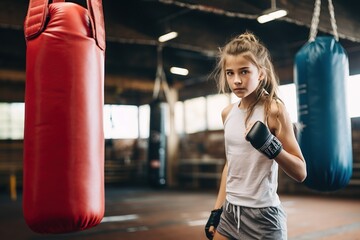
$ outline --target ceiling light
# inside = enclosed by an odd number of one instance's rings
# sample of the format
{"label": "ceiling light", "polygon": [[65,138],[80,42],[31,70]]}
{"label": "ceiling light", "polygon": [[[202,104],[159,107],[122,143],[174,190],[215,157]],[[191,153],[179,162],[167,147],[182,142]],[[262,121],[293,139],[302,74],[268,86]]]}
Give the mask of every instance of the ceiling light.
{"label": "ceiling light", "polygon": [[257,19],[258,22],[261,23],[265,23],[279,18],[283,17],[287,15],[287,11],[283,9],[280,9],[276,8],[276,4],[275,0],[272,0],[271,3],[271,8],[265,11],[264,11],[263,15],[259,16]]}
{"label": "ceiling light", "polygon": [[158,40],[160,42],[165,42],[175,38],[178,36],[178,33],[174,31],[170,32],[159,37]]}
{"label": "ceiling light", "polygon": [[171,73],[174,74],[185,76],[188,75],[189,72],[188,69],[176,67],[171,67],[170,70]]}

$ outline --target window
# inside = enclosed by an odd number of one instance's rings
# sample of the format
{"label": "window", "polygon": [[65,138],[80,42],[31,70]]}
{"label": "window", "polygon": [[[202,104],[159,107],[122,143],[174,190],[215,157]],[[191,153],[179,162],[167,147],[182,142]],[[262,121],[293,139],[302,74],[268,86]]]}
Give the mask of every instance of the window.
{"label": "window", "polygon": [[0,139],[23,139],[24,131],[24,118],[25,114],[24,109],[24,103],[0,103]]}
{"label": "window", "polygon": [[349,117],[359,117],[360,115],[360,109],[359,105],[360,101],[360,96],[359,92],[360,86],[360,74],[358,75],[354,75],[349,77],[346,87],[347,104]]}
{"label": "window", "polygon": [[279,86],[279,96],[282,101],[283,101],[290,116],[292,122],[296,122],[298,121],[297,104],[297,97],[296,88],[295,84],[285,84],[287,85],[283,85]]}
{"label": "window", "polygon": [[206,116],[206,98],[204,97],[197,97],[199,98],[195,98],[188,100],[187,99],[184,103],[185,111],[185,132],[188,133],[193,133],[206,130],[207,129]]}
{"label": "window", "polygon": [[[175,104],[175,126],[177,134],[188,133],[193,133],[201,131],[222,129],[221,111],[229,102],[233,103],[239,100],[234,94],[229,95],[213,95],[191,99],[181,102],[180,101]],[[149,134],[150,108],[148,104],[139,107],[128,105],[104,105],[104,126],[105,138],[123,138],[132,139],[140,137],[143,138],[148,138]],[[0,103],[0,139],[23,139],[24,125],[24,103]],[[360,108],[358,104],[360,101],[360,95],[358,92],[360,88],[360,75],[354,75],[349,77],[346,86],[346,94],[349,117],[360,117]],[[280,97],[284,102],[293,122],[297,122],[297,96],[295,84],[279,85],[279,93]]]}
{"label": "window", "polygon": [[131,139],[138,138],[139,134],[138,115],[138,109],[136,106],[124,105],[104,105],[104,126],[105,138],[120,138]]}
{"label": "window", "polygon": [[222,120],[221,115],[222,110],[230,103],[229,98],[227,95],[223,94],[219,94],[215,95],[211,95],[207,96],[207,121],[208,129],[210,130],[214,130],[223,129],[223,124]]}
{"label": "window", "polygon": [[150,106],[148,105],[143,105],[139,107],[139,128],[140,138],[148,138],[149,136],[150,117]]}

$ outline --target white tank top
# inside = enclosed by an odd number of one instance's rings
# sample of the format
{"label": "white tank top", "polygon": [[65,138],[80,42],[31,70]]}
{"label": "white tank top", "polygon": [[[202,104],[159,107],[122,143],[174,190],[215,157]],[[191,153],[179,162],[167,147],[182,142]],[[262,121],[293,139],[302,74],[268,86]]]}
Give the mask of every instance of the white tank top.
{"label": "white tank top", "polygon": [[[257,208],[273,206],[277,206],[281,203],[277,194],[278,178],[278,165],[275,160],[270,160],[264,155],[255,149],[245,138],[245,126],[246,110],[239,109],[240,102],[236,102],[233,106],[224,123],[224,127],[225,147],[228,167],[226,187],[226,197],[227,201],[234,205]],[[253,123],[258,120],[262,121],[267,125],[264,120],[264,106],[260,105],[255,107],[253,114],[247,123]]]}

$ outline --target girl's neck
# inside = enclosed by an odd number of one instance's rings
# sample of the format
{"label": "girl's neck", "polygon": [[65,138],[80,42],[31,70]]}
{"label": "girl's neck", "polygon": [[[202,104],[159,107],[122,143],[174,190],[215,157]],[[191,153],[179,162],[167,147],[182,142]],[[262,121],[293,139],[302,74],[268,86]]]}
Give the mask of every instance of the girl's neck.
{"label": "girl's neck", "polygon": [[253,93],[241,99],[241,100],[238,107],[240,109],[246,109],[244,110],[248,109],[248,108],[252,103],[256,101],[255,91],[254,93],[253,91]]}

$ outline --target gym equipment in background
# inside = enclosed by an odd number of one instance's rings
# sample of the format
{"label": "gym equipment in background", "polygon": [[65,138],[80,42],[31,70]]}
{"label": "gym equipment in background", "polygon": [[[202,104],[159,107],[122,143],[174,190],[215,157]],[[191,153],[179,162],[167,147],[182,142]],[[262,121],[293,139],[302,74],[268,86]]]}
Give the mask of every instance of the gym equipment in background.
{"label": "gym equipment in background", "polygon": [[339,42],[337,34],[334,13],[331,0],[329,0],[329,9],[334,33],[334,37],[330,36],[326,36],[316,37],[320,11],[321,1],[317,0],[315,6],[309,41],[300,49],[295,58],[294,77],[297,89],[298,101],[298,110],[299,120],[301,128],[299,134],[299,143],[305,158],[307,166],[307,177],[305,181],[305,185],[312,189],[320,191],[334,191],[342,188],[346,186],[350,180],[352,173],[352,153],[351,124],[347,111],[345,87],[346,81],[349,75],[349,67],[347,54]]}
{"label": "gym equipment in background", "polygon": [[[165,187],[167,183],[167,139],[165,129],[166,124],[167,108],[167,104],[165,99],[168,99],[169,88],[166,79],[165,73],[163,69],[162,54],[162,45],[160,44],[157,49],[157,56],[158,62],[153,94],[153,98],[150,104],[150,128],[148,144],[148,177],[149,185],[153,187]],[[160,89],[163,88],[163,91]]]}
{"label": "gym equipment in background", "polygon": [[166,143],[167,140],[165,130],[166,104],[165,102],[158,99],[154,99],[150,104],[150,130],[148,148],[148,179],[150,186],[155,187],[160,187],[166,185],[166,156],[167,152]]}
{"label": "gym equipment in background", "polygon": [[26,54],[25,128],[24,133],[24,169],[23,192],[23,210],[26,223],[33,231],[41,233],[64,233],[87,229],[100,223],[104,214],[104,142],[103,125],[105,34],[101,0],[95,0],[87,1],[88,10],[77,4],[56,0],[49,4],[47,0],[31,0],[26,18],[24,27],[27,47]]}

